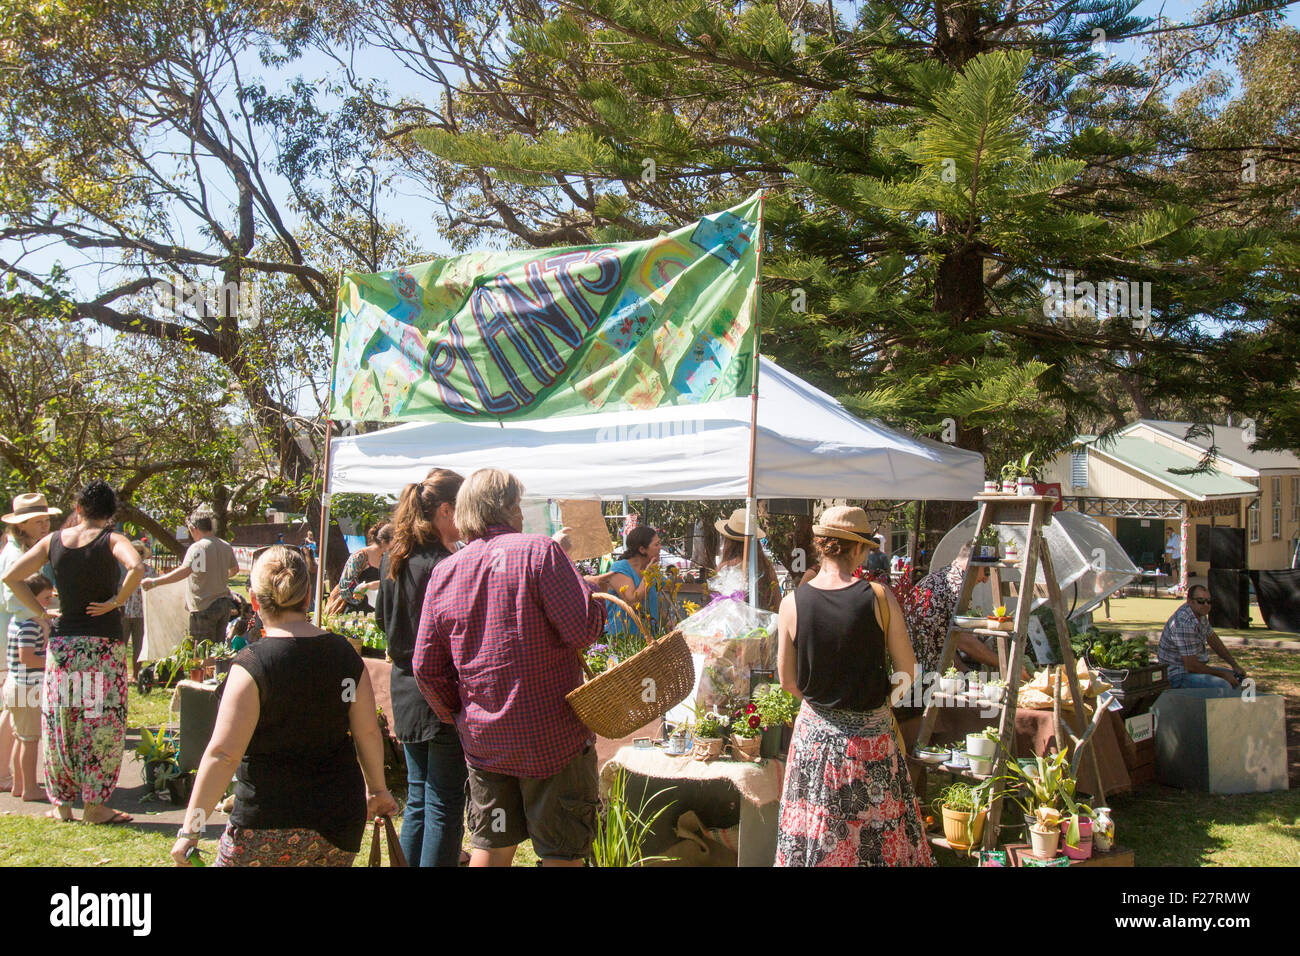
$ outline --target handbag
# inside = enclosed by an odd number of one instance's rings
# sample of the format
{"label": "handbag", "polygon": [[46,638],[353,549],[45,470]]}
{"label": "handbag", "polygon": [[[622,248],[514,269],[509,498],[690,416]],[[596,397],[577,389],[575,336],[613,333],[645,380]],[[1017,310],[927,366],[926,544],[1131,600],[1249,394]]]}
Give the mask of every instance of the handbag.
{"label": "handbag", "polygon": [[373,834],[368,863],[368,867],[381,867],[381,844],[384,838],[383,834],[386,830],[389,866],[406,868],[408,864],[399,843],[397,833],[390,816],[376,817],[373,823]]}

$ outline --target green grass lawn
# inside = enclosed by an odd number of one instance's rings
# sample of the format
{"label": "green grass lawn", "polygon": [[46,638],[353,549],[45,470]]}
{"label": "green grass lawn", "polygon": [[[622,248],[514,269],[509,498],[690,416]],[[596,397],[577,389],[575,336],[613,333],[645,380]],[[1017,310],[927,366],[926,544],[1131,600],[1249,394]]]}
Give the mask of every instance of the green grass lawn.
{"label": "green grass lawn", "polygon": [[[1170,597],[1128,597],[1110,600],[1110,618],[1107,619],[1104,605],[1092,611],[1095,625],[1102,629],[1113,628],[1128,630],[1154,630],[1158,633],[1167,621],[1183,602],[1182,599]],[[1255,639],[1274,639],[1300,641],[1300,635],[1270,630],[1265,627],[1258,605],[1251,603],[1250,629],[1231,629],[1215,628],[1219,636]]]}
{"label": "green grass lawn", "polygon": [[[1240,647],[1234,654],[1256,680],[1260,693],[1280,693],[1287,698],[1288,757],[1292,790],[1278,793],[1219,796],[1154,786],[1111,799],[1119,843],[1136,851],[1138,866],[1242,866],[1300,866],[1300,652]],[[177,825],[151,821],[147,814],[137,814],[137,823],[129,827],[102,827],[12,815],[0,816],[0,859],[8,866],[72,865],[127,866],[166,866]],[[169,720],[170,691],[157,691],[143,698],[132,690],[129,705],[129,726],[157,728]],[[938,863],[949,866],[973,865],[973,859],[946,851],[935,851]],[[537,861],[530,844],[523,844],[516,858],[515,866],[534,866]],[[215,852],[215,840],[203,843],[202,852],[210,862]],[[405,798],[400,780],[389,780],[399,803]],[[357,865],[365,865],[370,839],[367,834]],[[931,775],[931,797],[937,792],[940,775]]]}

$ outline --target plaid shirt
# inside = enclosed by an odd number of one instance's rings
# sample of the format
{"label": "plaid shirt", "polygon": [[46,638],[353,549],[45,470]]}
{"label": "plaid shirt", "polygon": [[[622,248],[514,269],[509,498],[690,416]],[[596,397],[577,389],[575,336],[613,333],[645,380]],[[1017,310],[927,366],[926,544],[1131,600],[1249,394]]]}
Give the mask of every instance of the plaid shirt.
{"label": "plaid shirt", "polygon": [[517,777],[546,778],[557,773],[594,738],[565,701],[565,695],[583,682],[579,654],[596,641],[605,626],[605,606],[590,597],[590,590],[558,544],[546,536],[519,533],[505,526],[493,526],[487,534],[438,564],[429,580],[412,665],[421,692],[440,719],[457,723],[468,763],[478,769]]}
{"label": "plaid shirt", "polygon": [[1157,660],[1167,668],[1167,678],[1172,679],[1187,673],[1183,663],[1183,656],[1196,656],[1203,662],[1208,662],[1209,656],[1206,646],[1207,639],[1212,630],[1207,617],[1201,618],[1196,616],[1190,605],[1184,604],[1171,617],[1163,628],[1157,651]]}

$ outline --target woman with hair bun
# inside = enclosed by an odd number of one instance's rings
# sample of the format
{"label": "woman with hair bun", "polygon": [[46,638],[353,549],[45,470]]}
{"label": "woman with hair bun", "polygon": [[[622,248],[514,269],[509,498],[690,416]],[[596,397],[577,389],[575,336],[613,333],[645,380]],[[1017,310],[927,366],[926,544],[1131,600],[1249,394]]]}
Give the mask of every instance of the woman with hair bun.
{"label": "woman with hair bun", "polygon": [[406,486],[392,515],[393,542],[381,565],[376,617],[387,638],[388,651],[393,662],[390,683],[396,737],[404,746],[408,778],[408,792],[400,838],[409,865],[455,867],[460,860],[464,821],[465,787],[468,772],[456,725],[440,721],[420,691],[411,667],[429,580],[436,565],[449,556],[461,535],[454,522],[455,499],[464,479],[452,470],[433,469],[423,482]]}
{"label": "woman with hair bun", "polygon": [[219,843],[217,866],[350,866],[359,849],[367,818],[396,813],[397,805],[385,785],[382,745],[373,691],[362,661],[344,638],[313,626],[306,615],[312,584],[304,557],[284,546],[272,546],[255,553],[249,584],[250,598],[264,625],[264,638],[239,652],[225,684],[213,734],[200,763],[186,817],[171,854],[178,865],[192,865],[189,857],[233,774],[236,780],[235,803]]}
{"label": "woman with hair bun", "polygon": [[[42,704],[45,787],[53,808],[47,815],[64,820],[73,819],[73,805],[78,798],[84,802],[83,822],[116,824],[131,822],[132,816],[106,807],[120,773],[127,712],[127,660],[129,645],[125,642],[121,609],[144,576],[143,562],[127,537],[111,530],[118,503],[114,490],[101,479],[89,482],[75,497],[75,524],[42,538],[5,572],[3,580],[13,594],[49,632]],[[60,616],[55,624],[24,581],[49,561],[60,600]]]}

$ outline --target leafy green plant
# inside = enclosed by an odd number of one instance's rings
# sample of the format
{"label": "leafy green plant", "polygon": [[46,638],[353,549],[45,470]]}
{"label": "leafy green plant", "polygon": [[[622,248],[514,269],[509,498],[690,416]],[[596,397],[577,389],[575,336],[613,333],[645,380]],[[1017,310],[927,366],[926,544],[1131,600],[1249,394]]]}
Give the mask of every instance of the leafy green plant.
{"label": "leafy green plant", "polygon": [[941,675],[946,679],[960,679],[961,673],[955,666],[951,666]]}
{"label": "leafy green plant", "polygon": [[696,720],[695,735],[697,739],[710,739],[723,737],[726,732],[729,721],[720,715],[708,711]]}
{"label": "leafy green plant", "polygon": [[666,859],[662,857],[645,857],[643,851],[644,842],[658,818],[674,804],[672,800],[650,814],[648,807],[666,792],[662,790],[652,795],[643,795],[639,806],[633,810],[627,798],[626,772],[621,767],[612,781],[598,816],[595,836],[592,848],[592,858],[595,866],[604,868],[637,866]]}
{"label": "leafy green plant", "polygon": [[1080,838],[1079,821],[1082,815],[1092,816],[1092,808],[1075,799],[1076,782],[1069,770],[1068,753],[1062,750],[1050,756],[1036,756],[1032,772],[1010,758],[1006,763],[1007,775],[1001,779],[1006,784],[1013,787],[1011,798],[1027,816],[1038,816],[1040,810],[1054,810],[1071,823],[1065,837],[1068,845],[1077,846]]}
{"label": "leafy green plant", "polygon": [[141,728],[141,739],[135,751],[143,761],[143,775],[145,784],[155,793],[166,791],[167,783],[181,775],[178,760],[178,748],[172,735],[160,728],[156,734],[150,732],[149,728]]}
{"label": "leafy green plant", "polygon": [[774,683],[760,686],[756,691],[754,699],[764,729],[781,725],[792,726],[799,710],[799,701],[791,694]]}
{"label": "leafy green plant", "polygon": [[991,804],[994,793],[994,779],[988,779],[976,785],[965,783],[955,783],[942,790],[932,803],[934,810],[939,813],[945,808],[958,812],[977,814],[986,810]]}
{"label": "leafy green plant", "polygon": [[990,525],[976,536],[973,543],[977,546],[981,546],[996,547],[999,542],[999,536],[996,526]]}
{"label": "leafy green plant", "polygon": [[1145,640],[1141,638],[1127,639],[1117,632],[1099,632],[1088,651],[1088,659],[1094,666],[1112,669],[1121,669],[1141,667],[1148,665],[1150,661],[1150,653]]}

